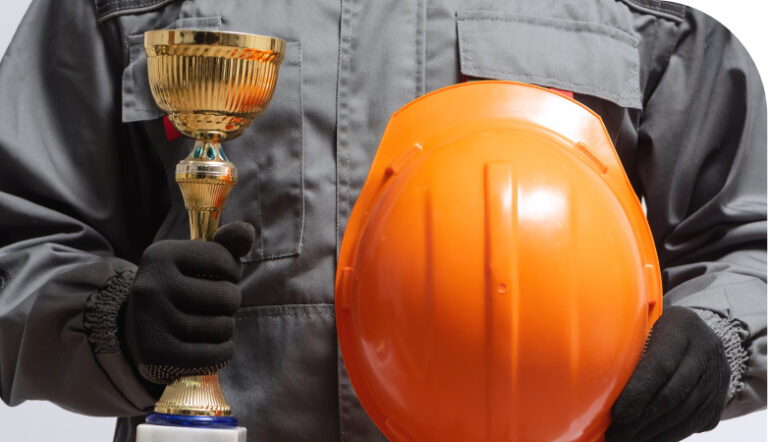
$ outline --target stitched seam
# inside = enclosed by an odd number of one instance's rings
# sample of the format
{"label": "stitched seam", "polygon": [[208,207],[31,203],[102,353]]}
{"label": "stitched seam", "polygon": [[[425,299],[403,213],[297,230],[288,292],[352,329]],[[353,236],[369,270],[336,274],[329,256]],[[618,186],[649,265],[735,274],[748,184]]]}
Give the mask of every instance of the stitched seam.
{"label": "stitched seam", "polygon": [[261,174],[259,172],[258,162],[255,162],[256,175],[255,184],[256,194],[257,192],[256,199],[257,202],[256,207],[256,215],[257,221],[259,225],[259,247],[258,254],[260,259],[263,258],[264,252],[264,224],[262,220],[261,195],[261,191],[260,178]]}
{"label": "stitched seam", "polygon": [[422,21],[422,10],[425,6],[425,0],[416,0],[415,31],[415,62],[416,73],[415,84],[415,93],[414,97],[418,97],[424,94],[425,86],[425,75],[423,75],[425,59],[425,45],[423,33],[425,32],[425,27]]}
{"label": "stitched seam", "polygon": [[299,254],[297,250],[294,249],[286,252],[282,252],[278,254],[274,254],[256,257],[245,259],[240,260],[245,263],[256,262],[262,261],[279,259],[291,257],[296,256]]}
{"label": "stitched seam", "polygon": [[[650,71],[647,77],[645,83],[640,85],[641,89],[640,93],[642,97],[642,108],[644,109],[650,96],[647,90],[648,88],[648,81],[650,77]],[[659,25],[658,23],[654,23],[654,28],[652,40],[653,44],[651,48],[651,54],[655,51],[658,43]],[[633,126],[636,131],[640,130],[639,129],[640,118],[638,118],[636,123],[633,121]]]}
{"label": "stitched seam", "polygon": [[[522,17],[472,17],[460,19],[460,21],[475,22],[486,21],[495,22],[521,23],[550,28],[577,34],[591,34],[604,36],[621,43],[631,45],[636,48],[639,43],[639,38],[619,28],[606,25],[586,22],[555,20],[548,20],[534,19],[520,16]],[[573,28],[562,25],[556,23],[575,23],[584,24],[596,27],[593,29]],[[626,39],[618,37],[611,33],[615,31],[627,38]]]}
{"label": "stitched seam", "polygon": [[141,8],[117,10],[110,12],[109,11],[103,14],[97,14],[97,20],[100,24],[110,19],[124,15],[131,14],[137,14],[152,11],[163,7],[177,0],[165,0],[161,2]]}
{"label": "stitched seam", "polygon": [[303,47],[299,42],[298,47],[298,58],[297,63],[299,70],[299,118],[300,136],[299,140],[300,146],[300,167],[299,171],[300,181],[300,202],[301,204],[299,221],[297,226],[299,234],[297,243],[293,249],[297,255],[302,248],[305,222],[305,181],[304,172],[305,166],[304,162],[305,158],[304,151],[304,125],[303,80]]}
{"label": "stitched seam", "polygon": [[336,317],[331,314],[317,312],[319,313],[296,313],[276,314],[254,315],[245,315],[237,317],[236,320],[239,321],[250,318],[256,317],[261,318],[272,319],[295,318],[310,318],[319,317],[325,319],[332,319]]}
{"label": "stitched seam", "polygon": [[97,5],[97,13],[100,15],[105,12],[113,12],[126,11],[134,9],[138,9],[143,8],[149,6],[153,6],[158,3],[169,2],[174,0],[150,0],[142,2],[136,4],[126,5],[121,7],[120,4],[124,1],[120,0],[115,0],[108,2],[100,4],[102,5]]}
{"label": "stitched seam", "polygon": [[[349,381],[341,352],[337,342],[337,362],[338,368],[337,381],[339,384],[337,388],[339,392],[339,405],[340,411],[339,415],[340,421],[340,430],[341,440],[345,440],[344,436],[351,434],[350,427],[351,422],[348,418],[351,412],[351,399],[347,393],[347,384]],[[340,377],[346,378],[344,387],[340,383]]]}
{"label": "stitched seam", "polygon": [[349,129],[350,107],[348,101],[348,86],[351,61],[351,36],[350,32],[351,24],[354,18],[354,13],[349,1],[342,1],[341,39],[339,50],[339,68],[337,92],[337,185],[336,192],[337,196],[336,219],[336,255],[338,255],[342,236],[342,220],[349,215],[348,205],[349,201],[349,186],[348,171],[351,166],[351,156],[346,133]]}
{"label": "stitched seam", "polygon": [[413,40],[414,44],[413,48],[414,52],[415,67],[414,78],[414,98],[419,97],[419,66],[420,62],[419,43],[419,8],[420,0],[416,0],[414,3],[415,7],[414,24],[414,35]]}
{"label": "stitched seam", "polygon": [[678,22],[684,21],[685,16],[685,7],[686,6],[662,1],[652,3],[647,1],[629,0],[618,0],[626,4],[631,8],[635,9],[641,12],[647,13]]}
{"label": "stitched seam", "polygon": [[[348,141],[346,144],[346,157],[345,180],[345,205],[344,209],[346,218],[344,223],[345,227],[348,222],[351,215],[351,180],[351,171],[352,167],[351,160],[351,150]],[[351,72],[351,66],[352,54],[350,50],[348,61],[349,72]],[[351,115],[351,106],[347,106],[348,116]],[[348,39],[351,49],[352,42],[352,38],[351,35]],[[349,130],[349,120],[347,120],[347,127]]]}
{"label": "stitched seam", "polygon": [[248,310],[240,310],[235,316],[237,321],[250,318],[261,318],[261,317],[273,319],[289,317],[290,318],[303,318],[320,317],[324,319],[332,319],[335,317],[334,304],[292,304],[244,307]]}
{"label": "stitched seam", "polygon": [[516,72],[481,68],[469,65],[466,70],[475,70],[479,76],[484,76],[484,73],[495,74],[504,74],[511,75],[528,80],[534,83],[557,83],[564,86],[576,86],[584,89],[582,93],[590,94],[590,92],[600,94],[608,98],[619,101],[638,101],[640,97],[631,96],[617,95],[612,91],[594,86],[589,84],[573,82],[566,82],[548,77],[524,74]]}

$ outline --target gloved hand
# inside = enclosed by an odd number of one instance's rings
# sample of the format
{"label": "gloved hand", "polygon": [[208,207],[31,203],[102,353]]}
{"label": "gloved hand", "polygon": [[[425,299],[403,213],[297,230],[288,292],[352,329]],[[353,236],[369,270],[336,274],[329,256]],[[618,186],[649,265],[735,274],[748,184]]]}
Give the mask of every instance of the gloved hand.
{"label": "gloved hand", "polygon": [[628,383],[612,408],[612,424],[606,433],[606,441],[678,441],[694,433],[713,429],[718,423],[725,404],[729,384],[730,370],[721,340],[694,311],[683,307],[665,307],[663,314],[655,324],[649,337],[645,352]]}
{"label": "gloved hand", "polygon": [[140,261],[132,289],[127,298],[122,323],[122,334],[132,358],[142,376],[155,384],[166,384],[181,376],[210,374],[227,365],[233,354],[232,338],[235,326],[234,313],[242,301],[238,284],[242,271],[239,259],[249,251],[254,241],[254,228],[249,224],[238,222],[223,226],[216,233],[213,242],[186,240],[166,240],[157,242],[146,249]]}

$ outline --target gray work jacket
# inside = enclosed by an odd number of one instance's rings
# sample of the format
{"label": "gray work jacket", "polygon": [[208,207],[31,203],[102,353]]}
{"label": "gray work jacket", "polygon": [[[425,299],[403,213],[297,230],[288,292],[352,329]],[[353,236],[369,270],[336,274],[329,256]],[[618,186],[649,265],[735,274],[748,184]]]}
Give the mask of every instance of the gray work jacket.
{"label": "gray work jacket", "polygon": [[188,138],[169,140],[148,87],[141,33],[150,29],[177,27],[248,32],[278,36],[289,42],[272,104],[244,135],[224,146],[242,176],[226,208],[223,221],[244,220],[253,224],[259,235],[251,253],[244,259],[243,304],[237,315],[234,361],[222,372],[223,389],[251,440],[368,441],[383,438],[362,409],[350,385],[337,346],[333,305],[335,261],[344,228],[390,114],[421,94],[470,78],[510,79],[568,90],[602,116],[636,192],[645,199],[663,271],[666,303],[694,307],[725,341],[732,368],[731,397],[725,417],[765,406],[766,308],[766,108],[764,91],[753,63],[737,40],[714,20],[686,7],[652,0],[67,0],[34,0],[0,66],[0,395],[8,405],[41,398],[82,414],[121,416],[115,440],[130,441],[141,415],[155,403],[119,344],[117,328],[121,296],[144,249],[155,240],[188,237],[187,217],[171,171],[192,146]]}

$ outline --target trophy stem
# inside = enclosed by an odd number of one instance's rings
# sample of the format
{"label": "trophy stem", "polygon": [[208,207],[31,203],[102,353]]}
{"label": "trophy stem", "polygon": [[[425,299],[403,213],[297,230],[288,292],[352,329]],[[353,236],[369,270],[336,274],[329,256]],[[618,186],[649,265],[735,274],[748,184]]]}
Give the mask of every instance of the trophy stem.
{"label": "trophy stem", "polygon": [[[235,165],[227,160],[222,149],[220,135],[213,133],[203,138],[197,139],[193,150],[188,157],[178,163],[175,177],[183,196],[185,206],[189,214],[191,239],[208,241],[212,240],[220,222],[220,216],[228,196],[237,181],[237,174]],[[155,408],[155,412],[164,414],[206,416],[230,416],[230,407],[225,398],[220,385],[218,373],[206,375],[182,377],[167,385]]]}
{"label": "trophy stem", "polygon": [[208,138],[197,139],[193,150],[188,157],[178,163],[176,170],[176,181],[180,187],[189,216],[191,239],[211,241],[218,227],[221,213],[227,198],[237,179],[236,166],[227,160],[221,145],[219,136],[213,135]]}

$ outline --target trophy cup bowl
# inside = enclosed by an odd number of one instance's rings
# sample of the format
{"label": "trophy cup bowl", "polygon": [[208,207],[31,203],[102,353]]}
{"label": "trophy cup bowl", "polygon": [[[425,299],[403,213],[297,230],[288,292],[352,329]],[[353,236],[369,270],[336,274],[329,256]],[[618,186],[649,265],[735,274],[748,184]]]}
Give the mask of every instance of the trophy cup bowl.
{"label": "trophy cup bowl", "polygon": [[158,30],[145,33],[145,48],[148,58],[148,69],[151,90],[159,108],[165,112],[181,133],[196,139],[206,139],[210,138],[231,139],[241,134],[264,110],[270,101],[277,81],[279,67],[285,52],[285,42],[281,39],[253,34],[180,30]]}
{"label": "trophy cup bowl", "polygon": [[[148,60],[148,72],[151,91],[157,104],[181,133],[195,139],[195,145],[188,157],[177,164],[176,177],[189,213],[191,239],[211,240],[218,226],[221,212],[231,189],[237,181],[236,167],[224,154],[220,142],[238,137],[268,106],[276,86],[280,65],[285,53],[285,41],[277,38],[241,33],[186,30],[156,30],[145,33],[144,45]],[[235,427],[237,423],[223,395],[218,378],[218,367],[209,367],[206,374],[199,374],[199,369],[190,370],[174,367],[140,367],[142,374],[157,379],[173,377],[155,407],[156,414],[147,418],[149,423],[175,424],[184,416],[198,418],[197,423],[184,421],[183,425]]]}

